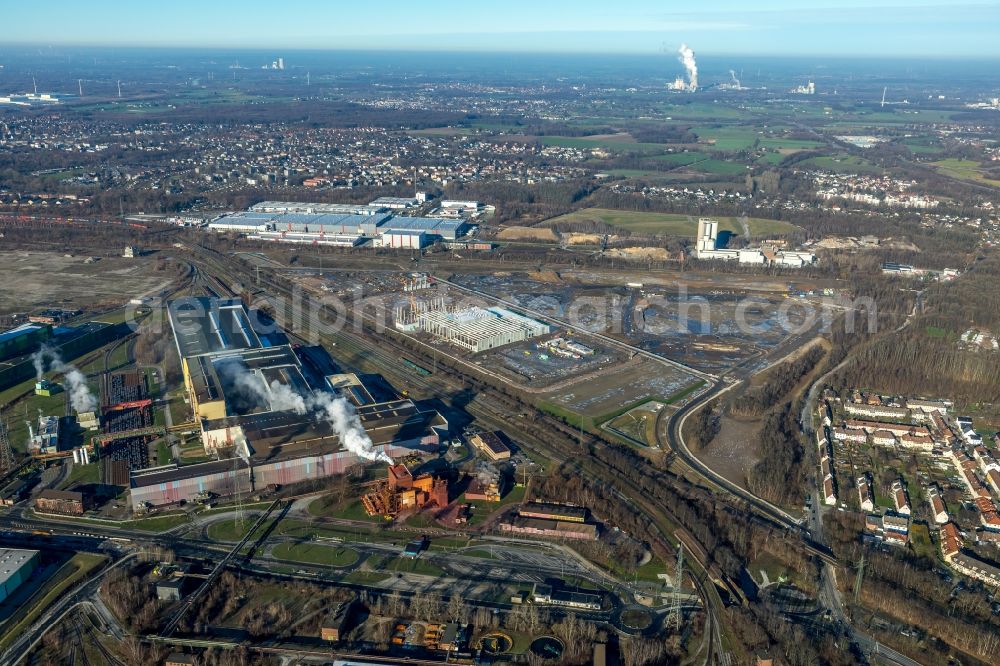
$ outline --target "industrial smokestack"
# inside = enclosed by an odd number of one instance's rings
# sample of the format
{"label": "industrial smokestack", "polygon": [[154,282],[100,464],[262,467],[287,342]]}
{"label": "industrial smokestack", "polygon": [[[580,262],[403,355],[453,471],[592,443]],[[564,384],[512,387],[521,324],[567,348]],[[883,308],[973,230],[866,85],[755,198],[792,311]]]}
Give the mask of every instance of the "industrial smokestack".
{"label": "industrial smokestack", "polygon": [[58,351],[51,347],[44,345],[31,356],[36,372],[37,379],[42,379],[45,369],[46,360],[49,360],[49,369],[63,375],[69,393],[72,406],[77,413],[92,412],[96,410],[97,402],[87,383],[86,376],[77,368],[71,364],[64,363]]}
{"label": "industrial smokestack", "polygon": [[694,53],[692,49],[685,44],[682,44],[678,51],[679,54],[678,59],[683,65],[687,74],[687,90],[693,92],[697,90],[698,84],[698,71]]}
{"label": "industrial smokestack", "polygon": [[266,384],[263,378],[247,370],[243,365],[234,362],[224,364],[220,369],[229,375],[234,384],[255,396],[262,403],[266,403],[272,411],[292,411],[300,415],[311,413],[318,419],[326,421],[339,439],[342,446],[365,460],[392,463],[392,459],[385,453],[377,450],[364,428],[352,404],[342,397],[328,392],[317,390],[305,395],[301,395],[288,386],[276,381]]}

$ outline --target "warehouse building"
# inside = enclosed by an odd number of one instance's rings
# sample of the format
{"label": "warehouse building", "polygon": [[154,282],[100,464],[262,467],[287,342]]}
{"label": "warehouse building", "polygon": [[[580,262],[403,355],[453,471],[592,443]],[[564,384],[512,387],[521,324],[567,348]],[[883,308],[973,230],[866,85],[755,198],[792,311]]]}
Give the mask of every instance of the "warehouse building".
{"label": "warehouse building", "polygon": [[583,523],[587,522],[587,508],[571,505],[537,502],[530,502],[521,507],[518,513],[522,516],[541,519],[556,520],[568,522]]}
{"label": "warehouse building", "polygon": [[390,229],[379,235],[375,240],[375,247],[384,247],[400,249],[421,249],[425,247],[429,244],[429,238],[426,232],[422,230],[401,229],[401,230]]}
{"label": "warehouse building", "polygon": [[541,322],[500,307],[483,308],[473,307],[458,311],[434,310],[422,313],[418,317],[417,324],[420,331],[431,334],[448,342],[472,352],[477,353],[551,333],[551,327]]}
{"label": "warehouse building", "polygon": [[533,502],[524,505],[518,509],[518,514],[501,522],[499,526],[502,531],[518,534],[560,539],[589,540],[597,540],[599,532],[599,525],[587,521],[588,513],[586,508],[570,505]]}
{"label": "warehouse building", "polygon": [[223,216],[210,222],[208,228],[214,231],[223,232],[235,232],[246,233],[267,231],[273,228],[272,221],[275,216],[270,214],[247,212],[242,212]]}
{"label": "warehouse building", "polygon": [[505,460],[510,458],[511,452],[509,448],[503,441],[497,433],[491,432],[482,432],[474,435],[469,439],[470,443],[477,449],[493,461]]}
{"label": "warehouse building", "polygon": [[537,604],[552,605],[575,609],[596,611],[602,608],[602,598],[601,594],[584,593],[566,590],[549,584],[535,583],[532,590],[532,600]]}
{"label": "warehouse building", "polygon": [[333,203],[273,201],[265,201],[250,207],[249,212],[278,214],[291,213],[352,215],[374,215],[385,212],[387,208],[371,204],[355,204]]}
{"label": "warehouse building", "polygon": [[287,243],[321,245],[339,247],[353,247],[363,244],[366,239],[360,234],[331,233],[323,231],[318,232],[261,231],[249,235],[249,239]]}
{"label": "warehouse building", "polygon": [[35,500],[35,508],[37,512],[69,515],[83,515],[87,507],[86,498],[81,492],[46,489],[41,491]]}
{"label": "warehouse building", "polygon": [[20,550],[1,548],[0,553],[0,603],[2,603],[24,583],[28,580],[38,565],[40,557],[40,552],[36,550]]}
{"label": "warehouse building", "polygon": [[379,224],[379,233],[385,233],[405,231],[422,232],[431,238],[449,241],[455,240],[468,230],[468,223],[463,220],[451,220],[436,218],[393,216]]}
{"label": "warehouse building", "polygon": [[518,516],[500,523],[499,527],[503,531],[515,534],[560,539],[585,540],[593,541],[597,539],[598,529],[596,525],[575,523],[553,520],[547,520]]}
{"label": "warehouse building", "polygon": [[54,330],[50,324],[39,324],[30,322],[0,333],[0,360],[5,360],[16,356],[33,352],[44,342],[51,338]]}
{"label": "warehouse building", "polygon": [[341,640],[345,637],[354,607],[354,599],[339,604],[321,625],[321,640],[328,641],[336,642]]}
{"label": "warehouse building", "polygon": [[390,212],[403,207],[386,198],[387,203],[359,206],[347,204],[324,204],[285,202],[266,202],[255,206],[249,210],[223,215],[209,222],[208,227],[211,231],[247,234],[252,239],[277,242],[316,244],[350,247],[370,242],[376,247],[418,249],[437,241],[452,242],[464,235],[471,228],[465,219],[449,219],[401,216]]}
{"label": "warehouse building", "polygon": [[417,198],[399,197],[383,196],[371,201],[368,205],[372,207],[400,210],[418,206],[422,202]]}

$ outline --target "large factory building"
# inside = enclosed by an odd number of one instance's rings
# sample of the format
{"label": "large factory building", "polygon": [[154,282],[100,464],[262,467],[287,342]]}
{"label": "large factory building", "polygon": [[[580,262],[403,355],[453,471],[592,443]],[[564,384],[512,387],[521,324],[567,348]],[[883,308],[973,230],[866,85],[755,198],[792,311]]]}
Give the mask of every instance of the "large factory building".
{"label": "large factory building", "polygon": [[[200,464],[169,466],[132,471],[130,482],[133,509],[196,499],[210,494],[224,496],[326,477],[343,472],[357,463],[437,450],[449,426],[436,411],[422,409],[410,400],[370,390],[355,375],[322,375],[310,363],[304,364],[282,334],[260,324],[256,313],[247,310],[239,300],[192,298],[168,303],[168,314],[182,362],[184,380],[206,453],[218,459]],[[339,422],[329,416],[336,410],[345,410],[355,427],[348,435],[354,449],[345,448]]]}
{"label": "large factory building", "polygon": [[385,197],[366,205],[283,202],[265,202],[254,206],[250,210],[223,215],[209,223],[209,229],[221,232],[234,232],[246,234],[252,239],[279,242],[350,247],[369,243],[374,247],[420,249],[436,241],[452,242],[465,234],[470,228],[465,219],[450,219],[396,215],[390,209],[396,208]]}

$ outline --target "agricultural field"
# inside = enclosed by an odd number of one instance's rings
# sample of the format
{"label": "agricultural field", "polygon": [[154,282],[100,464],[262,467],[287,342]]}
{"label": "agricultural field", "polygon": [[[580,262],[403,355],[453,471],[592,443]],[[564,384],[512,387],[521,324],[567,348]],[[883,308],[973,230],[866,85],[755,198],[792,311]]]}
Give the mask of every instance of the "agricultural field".
{"label": "agricultural field", "polygon": [[[663,236],[686,236],[693,237],[697,231],[697,217],[676,214],[613,210],[598,208],[587,208],[547,220],[542,224],[549,226],[562,222],[580,222],[596,220],[639,234]],[[783,221],[758,218],[748,218],[751,236],[762,236],[788,234],[799,228]],[[737,218],[732,216],[713,217],[720,222],[720,231],[728,231],[735,234],[742,234],[743,230]]]}
{"label": "agricultural field", "polygon": [[811,168],[820,169],[836,173],[881,174],[883,169],[863,158],[846,154],[839,154],[834,155],[815,157],[803,161],[799,164],[804,168]]}
{"label": "agricultural field", "polygon": [[734,162],[716,159],[706,159],[688,165],[687,169],[711,175],[726,176],[735,176],[746,172],[748,166],[740,162]]}
{"label": "agricultural field", "polygon": [[694,151],[689,152],[669,153],[657,156],[652,160],[665,163],[671,166],[682,166],[694,163],[703,160],[710,158],[706,153]]}
{"label": "agricultural field", "polygon": [[788,153],[821,147],[825,144],[818,141],[767,136],[749,126],[721,126],[719,127],[695,127],[691,130],[698,136],[701,143],[707,144],[709,149],[721,151],[737,151],[751,148],[756,144],[761,147]]}
{"label": "agricultural field", "polygon": [[983,166],[977,162],[969,160],[953,159],[948,159],[932,163],[941,174],[952,178],[1000,187],[1000,180],[989,178],[984,170]]}
{"label": "agricultural field", "polygon": [[614,152],[632,152],[646,154],[656,154],[666,151],[666,144],[650,143],[640,143],[628,135],[607,135],[603,136],[575,137],[546,136],[527,138],[535,140],[547,146],[554,146],[566,148],[575,148],[585,150],[602,149]]}

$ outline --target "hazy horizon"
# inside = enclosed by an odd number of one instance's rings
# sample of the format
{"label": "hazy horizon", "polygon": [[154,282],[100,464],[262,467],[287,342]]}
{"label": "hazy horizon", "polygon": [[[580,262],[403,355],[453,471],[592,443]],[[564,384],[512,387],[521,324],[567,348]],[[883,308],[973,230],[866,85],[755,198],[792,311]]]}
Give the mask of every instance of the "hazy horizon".
{"label": "hazy horizon", "polygon": [[[792,0],[762,0],[751,7],[735,0],[717,0],[690,7],[681,4],[636,0],[612,6],[590,0],[539,2],[512,0],[499,5],[441,0],[429,6],[386,0],[376,6],[344,5],[288,0],[279,6],[262,0],[206,3],[182,0],[165,5],[110,1],[94,5],[58,0],[4,8],[8,24],[19,26],[15,37],[5,39],[3,46],[128,47],[407,51],[462,52],[523,52],[641,54],[675,50],[683,42],[705,55],[820,56],[964,58],[1000,58],[1000,40],[996,40],[996,26],[1000,24],[1000,4],[992,0],[963,0],[954,4],[937,0],[878,0],[876,4],[850,0],[806,6]],[[50,12],[45,22],[36,21],[40,4]]]}

